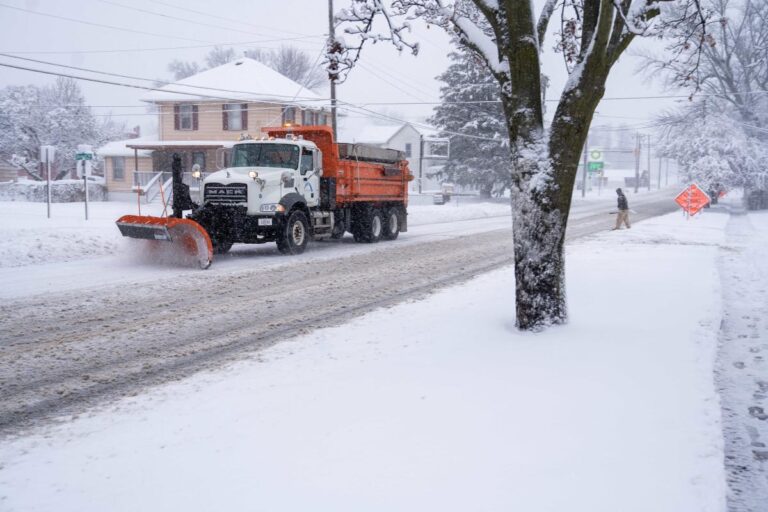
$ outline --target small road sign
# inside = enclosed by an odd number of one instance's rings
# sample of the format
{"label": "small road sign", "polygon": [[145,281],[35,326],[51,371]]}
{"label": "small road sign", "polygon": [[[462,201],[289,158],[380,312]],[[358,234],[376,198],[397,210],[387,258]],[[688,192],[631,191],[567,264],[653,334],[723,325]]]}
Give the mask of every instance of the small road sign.
{"label": "small road sign", "polygon": [[599,149],[591,149],[589,153],[589,159],[592,161],[602,161],[602,151]]}
{"label": "small road sign", "polygon": [[76,153],[76,160],[80,161],[81,160],[92,160],[93,158],[93,153]]}
{"label": "small road sign", "polygon": [[592,162],[588,162],[588,170],[590,173],[594,173],[602,171],[604,167],[604,163],[601,161],[590,161]]}
{"label": "small road sign", "polygon": [[675,202],[681,206],[689,215],[693,216],[706,206],[710,201],[709,196],[695,184],[692,184],[675,197]]}

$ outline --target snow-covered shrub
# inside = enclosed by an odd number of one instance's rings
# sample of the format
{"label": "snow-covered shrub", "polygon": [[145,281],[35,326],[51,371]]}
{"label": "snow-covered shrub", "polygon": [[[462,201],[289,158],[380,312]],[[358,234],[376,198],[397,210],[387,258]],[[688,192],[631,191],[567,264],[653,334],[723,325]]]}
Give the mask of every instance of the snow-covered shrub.
{"label": "snow-covered shrub", "polygon": [[[0,183],[0,201],[16,201],[47,202],[47,190],[45,182],[22,181],[17,183]],[[59,203],[84,201],[84,191],[83,182],[79,180],[61,180],[52,182],[51,194],[53,202]],[[89,186],[89,201],[105,201],[107,197],[107,190],[104,184],[91,182]]]}

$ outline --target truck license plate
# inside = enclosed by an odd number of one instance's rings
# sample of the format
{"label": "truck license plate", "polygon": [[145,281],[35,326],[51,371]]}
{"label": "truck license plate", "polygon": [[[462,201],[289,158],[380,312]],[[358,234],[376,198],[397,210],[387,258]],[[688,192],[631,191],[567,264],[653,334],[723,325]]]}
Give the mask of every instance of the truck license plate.
{"label": "truck license plate", "polygon": [[261,226],[271,226],[273,223],[273,219],[269,218],[259,218],[258,221],[258,225]]}

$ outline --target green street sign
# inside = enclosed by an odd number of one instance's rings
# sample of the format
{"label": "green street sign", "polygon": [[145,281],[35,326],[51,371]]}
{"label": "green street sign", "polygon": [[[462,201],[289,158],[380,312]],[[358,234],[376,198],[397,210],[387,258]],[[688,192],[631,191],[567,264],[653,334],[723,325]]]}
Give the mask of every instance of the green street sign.
{"label": "green street sign", "polygon": [[76,160],[92,160],[93,158],[93,153],[76,153]]}
{"label": "green street sign", "polygon": [[602,171],[604,167],[604,163],[600,161],[596,162],[588,162],[588,171],[591,172],[598,172]]}

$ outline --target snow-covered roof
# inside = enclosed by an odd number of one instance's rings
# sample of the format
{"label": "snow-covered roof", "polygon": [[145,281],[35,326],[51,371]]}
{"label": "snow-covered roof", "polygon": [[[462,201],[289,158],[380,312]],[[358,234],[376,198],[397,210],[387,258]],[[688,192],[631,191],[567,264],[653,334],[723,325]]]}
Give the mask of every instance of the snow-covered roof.
{"label": "snow-covered roof", "polygon": [[440,138],[440,131],[436,128],[430,126],[424,125],[416,125],[410,124],[413,128],[426,138]]}
{"label": "snow-covered roof", "polygon": [[209,101],[233,100],[238,101],[274,101],[299,104],[308,107],[327,107],[329,102],[317,94],[256,60],[248,58],[241,58],[164,86],[143,96],[141,101],[154,102]]}
{"label": "snow-covered roof", "polygon": [[361,142],[367,144],[385,144],[404,126],[400,124],[390,125],[383,125],[367,124],[363,127],[357,126],[348,126],[342,127],[339,131],[339,142]]}
{"label": "snow-covered roof", "polygon": [[[118,156],[133,157],[135,153],[133,149],[127,147],[128,144],[139,144],[149,140],[145,138],[134,138],[130,139],[113,141],[102,146],[96,150],[96,154],[103,157],[108,156]],[[138,150],[138,157],[150,157],[152,151]]]}
{"label": "snow-covered roof", "polygon": [[363,143],[381,145],[386,144],[401,130],[406,127],[410,127],[420,134],[425,137],[425,140],[438,137],[439,133],[437,129],[422,125],[415,125],[411,123],[391,124],[384,125],[368,124],[361,126],[344,122],[340,128],[339,133],[339,140],[342,142],[348,142]]}

